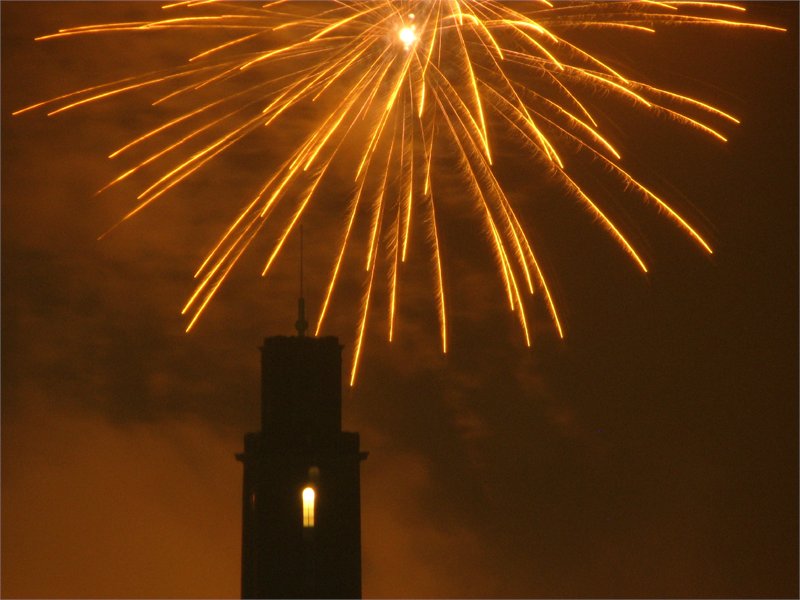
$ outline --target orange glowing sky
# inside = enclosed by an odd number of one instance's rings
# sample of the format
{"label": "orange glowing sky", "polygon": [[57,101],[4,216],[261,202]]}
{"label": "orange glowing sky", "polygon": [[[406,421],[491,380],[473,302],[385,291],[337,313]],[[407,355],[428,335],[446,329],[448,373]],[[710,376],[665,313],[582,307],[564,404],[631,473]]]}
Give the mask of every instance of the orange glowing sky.
{"label": "orange glowing sky", "polygon": [[[370,458],[362,466],[364,592],[366,597],[698,597],[785,596],[796,593],[798,570],[797,244],[798,84],[797,2],[747,4],[752,19],[787,26],[787,34],[672,30],[647,41],[624,35],[613,49],[584,33],[591,48],[655,82],[716,100],[742,119],[723,148],[689,132],[610,108],[604,116],[638,167],[712,232],[715,255],[707,258],[651,210],[618,211],[653,265],[646,277],[626,263],[592,219],[550,191],[531,201],[537,217],[532,234],[541,239],[568,325],[566,340],[559,341],[542,306],[532,314],[533,348],[527,350],[497,282],[490,253],[469,237],[476,215],[456,212],[442,222],[452,325],[448,356],[442,357],[425,256],[411,252],[394,342],[386,342],[385,315],[367,338],[358,384],[344,395],[345,429],[359,431]],[[289,130],[244,149],[100,242],[95,239],[130,207],[131,186],[97,199],[92,194],[119,173],[105,156],[136,131],[158,122],[132,97],[51,118],[34,114],[11,118],[10,112],[40,99],[192,54],[175,39],[106,36],[35,43],[32,38],[69,25],[138,19],[159,9],[153,2],[2,2],[2,592],[5,597],[238,597],[241,465],[234,460],[244,433],[258,427],[258,347],[264,335],[291,334],[298,289],[291,252],[265,280],[258,277],[266,247],[244,262],[189,336],[178,311],[193,286],[191,274],[226,222],[259,179],[252,173],[283,146]],[[330,263],[328,212],[305,221],[307,306],[319,306]],[[347,308],[360,302],[356,279],[332,308],[326,328],[352,351],[354,322]],[[505,168],[514,201],[528,201],[531,174]]]}

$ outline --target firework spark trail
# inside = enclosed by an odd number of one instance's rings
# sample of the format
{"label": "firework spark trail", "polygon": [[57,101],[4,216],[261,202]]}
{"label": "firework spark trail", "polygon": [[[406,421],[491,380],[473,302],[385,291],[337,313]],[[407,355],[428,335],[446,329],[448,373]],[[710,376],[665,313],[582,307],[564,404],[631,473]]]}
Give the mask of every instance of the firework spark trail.
{"label": "firework spark trail", "polygon": [[[366,222],[364,285],[350,379],[354,383],[373,301],[376,269],[387,269],[389,340],[395,338],[399,280],[418,220],[426,225],[443,353],[447,351],[447,318],[441,232],[437,215],[443,210],[433,196],[437,160],[458,164],[471,207],[479,213],[511,310],[516,312],[527,344],[532,343],[519,279],[524,278],[529,295],[540,289],[558,335],[564,334],[552,294],[530,239],[495,170],[499,147],[512,138],[526,148],[527,156],[602,224],[611,236],[643,271],[647,267],[622,230],[580,184],[562,156],[581,156],[598,162],[621,189],[656,208],[709,254],[713,248],[689,221],[624,167],[622,155],[592,115],[608,97],[726,142],[715,121],[738,124],[738,118],[700,99],[630,79],[567,37],[572,30],[589,29],[651,36],[664,27],[718,27],[786,31],[777,27],[738,20],[746,10],[735,4],[695,1],[579,2],[552,4],[544,0],[508,3],[495,0],[421,0],[331,1],[318,6],[284,0],[273,0],[251,6],[199,0],[185,0],[166,5],[168,19],[73,27],[37,39],[142,32],[200,36],[214,32],[215,41],[173,69],[150,72],[79,90],[19,110],[45,109],[50,116],[135,91],[156,90],[152,104],[168,108],[182,101],[171,118],[136,137],[109,155],[116,160],[144,142],[158,145],[99,191],[157,166],[158,172],[119,223],[128,219],[260,129],[289,123],[297,110],[311,111],[316,118],[300,136],[301,140],[268,174],[259,190],[228,227],[195,273],[198,283],[183,309],[190,330],[242,255],[267,226],[275,222],[279,204],[291,213],[280,228],[261,275],[266,275],[298,221],[315,198],[331,166],[350,157],[354,188],[314,334],[319,335],[358,222]],[[437,199],[446,196],[437,182]]]}

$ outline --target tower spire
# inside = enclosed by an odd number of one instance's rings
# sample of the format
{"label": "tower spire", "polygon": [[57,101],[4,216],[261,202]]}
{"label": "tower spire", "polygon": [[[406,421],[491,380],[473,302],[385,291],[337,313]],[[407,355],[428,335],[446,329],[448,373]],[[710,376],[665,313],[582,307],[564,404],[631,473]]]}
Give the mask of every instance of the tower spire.
{"label": "tower spire", "polygon": [[295,324],[296,329],[299,337],[304,337],[308,326],[305,316],[305,305],[303,293],[303,227],[301,223],[300,228],[300,292],[298,302],[298,319]]}

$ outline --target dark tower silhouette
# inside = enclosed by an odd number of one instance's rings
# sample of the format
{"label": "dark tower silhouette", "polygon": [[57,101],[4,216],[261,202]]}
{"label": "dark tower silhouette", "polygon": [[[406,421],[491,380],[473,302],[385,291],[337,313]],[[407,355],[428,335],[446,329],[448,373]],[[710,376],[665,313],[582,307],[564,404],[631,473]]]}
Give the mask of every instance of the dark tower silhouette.
{"label": "dark tower silhouette", "polygon": [[301,258],[301,291],[295,337],[278,336],[265,338],[262,349],[262,388],[261,431],[244,435],[244,453],[236,456],[244,464],[242,559],[242,598],[361,598],[360,495],[360,461],[368,456],[359,448],[359,434],[341,431],[341,347],[335,337],[305,338],[306,324],[302,291],[302,262]]}

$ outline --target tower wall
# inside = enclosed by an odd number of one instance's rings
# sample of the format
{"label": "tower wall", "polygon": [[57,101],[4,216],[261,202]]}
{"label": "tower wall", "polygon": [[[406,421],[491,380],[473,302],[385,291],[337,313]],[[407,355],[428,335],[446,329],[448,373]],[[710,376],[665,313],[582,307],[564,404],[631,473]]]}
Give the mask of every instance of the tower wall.
{"label": "tower wall", "polygon": [[265,339],[262,351],[262,431],[273,437],[288,437],[300,435],[326,436],[341,432],[341,348],[336,337],[311,338],[278,336]]}
{"label": "tower wall", "polygon": [[[245,435],[245,451],[237,456],[244,464],[242,560],[242,598],[357,598],[361,596],[360,499],[360,463],[367,455],[360,451],[358,433],[341,432],[341,349],[336,338],[275,337],[266,339],[262,348],[262,431]],[[316,493],[313,527],[304,527],[301,494],[306,485],[313,487]]]}

